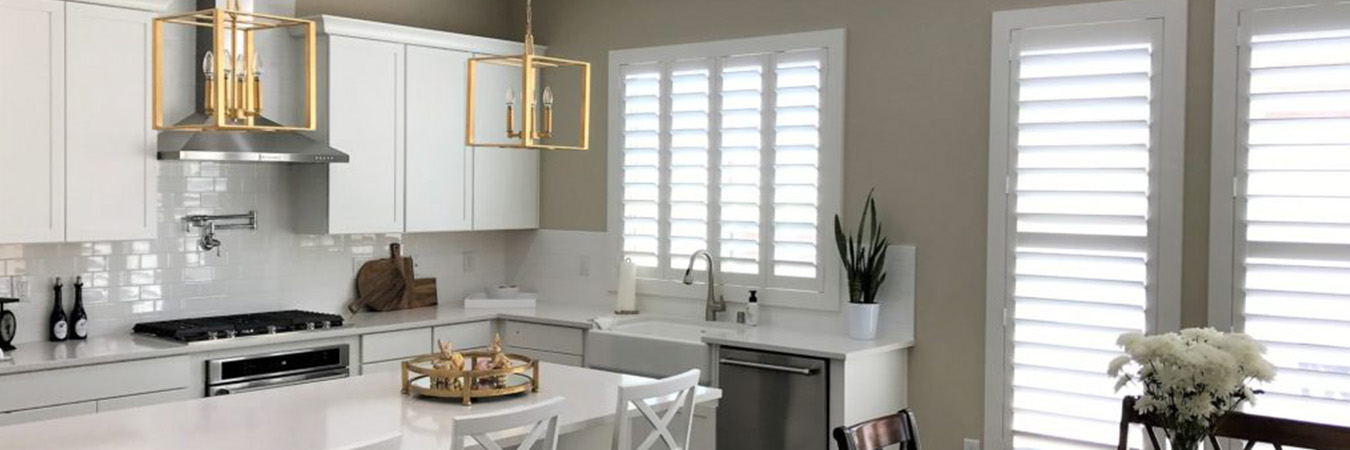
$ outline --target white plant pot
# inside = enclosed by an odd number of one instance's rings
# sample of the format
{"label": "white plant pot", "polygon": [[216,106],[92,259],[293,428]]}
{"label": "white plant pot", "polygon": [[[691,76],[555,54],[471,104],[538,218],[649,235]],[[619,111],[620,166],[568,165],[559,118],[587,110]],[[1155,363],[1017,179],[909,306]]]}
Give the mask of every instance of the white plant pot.
{"label": "white plant pot", "polygon": [[870,304],[847,303],[845,308],[847,332],[852,339],[859,340],[872,340],[876,338],[878,325],[879,309],[880,305],[876,303]]}

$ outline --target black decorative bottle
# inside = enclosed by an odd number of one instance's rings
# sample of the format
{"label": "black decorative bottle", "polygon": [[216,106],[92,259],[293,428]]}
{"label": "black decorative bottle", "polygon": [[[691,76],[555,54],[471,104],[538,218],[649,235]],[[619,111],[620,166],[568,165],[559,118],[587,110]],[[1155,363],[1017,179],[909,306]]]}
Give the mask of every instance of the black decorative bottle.
{"label": "black decorative bottle", "polygon": [[67,340],[68,336],[68,320],[63,308],[62,294],[63,290],[63,285],[60,278],[57,276],[54,287],[54,305],[51,314],[49,324],[49,339],[54,342]]}
{"label": "black decorative bottle", "polygon": [[82,340],[88,338],[88,317],[82,302],[84,284],[81,277],[77,276],[74,285],[74,305],[70,317],[71,330],[70,338]]}

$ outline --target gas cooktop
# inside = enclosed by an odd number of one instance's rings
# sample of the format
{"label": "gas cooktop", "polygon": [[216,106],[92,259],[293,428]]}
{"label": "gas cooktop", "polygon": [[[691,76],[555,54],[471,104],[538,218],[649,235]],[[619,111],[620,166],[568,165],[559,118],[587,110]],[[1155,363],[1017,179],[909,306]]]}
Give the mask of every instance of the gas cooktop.
{"label": "gas cooktop", "polygon": [[338,315],[295,310],[231,315],[153,322],[135,324],[133,328],[134,333],[146,334],[182,342],[195,342],[226,339],[245,336],[274,334],[297,331],[333,328],[343,326],[343,318]]}

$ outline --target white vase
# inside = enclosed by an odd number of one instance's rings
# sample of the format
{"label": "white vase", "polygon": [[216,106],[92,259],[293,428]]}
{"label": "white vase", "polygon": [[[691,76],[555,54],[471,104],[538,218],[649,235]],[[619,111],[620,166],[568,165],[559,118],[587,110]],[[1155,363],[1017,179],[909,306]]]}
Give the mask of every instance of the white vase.
{"label": "white vase", "polygon": [[872,340],[876,338],[879,313],[879,304],[875,303],[870,304],[852,303],[847,303],[845,308],[847,328],[848,335],[853,339],[858,340]]}

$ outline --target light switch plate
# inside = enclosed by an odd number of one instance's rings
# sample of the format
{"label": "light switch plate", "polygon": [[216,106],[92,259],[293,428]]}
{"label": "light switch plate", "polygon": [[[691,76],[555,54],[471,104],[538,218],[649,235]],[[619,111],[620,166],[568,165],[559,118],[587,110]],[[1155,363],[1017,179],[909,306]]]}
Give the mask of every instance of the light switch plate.
{"label": "light switch plate", "polygon": [[975,439],[963,439],[963,450],[981,450],[981,444],[979,440]]}

